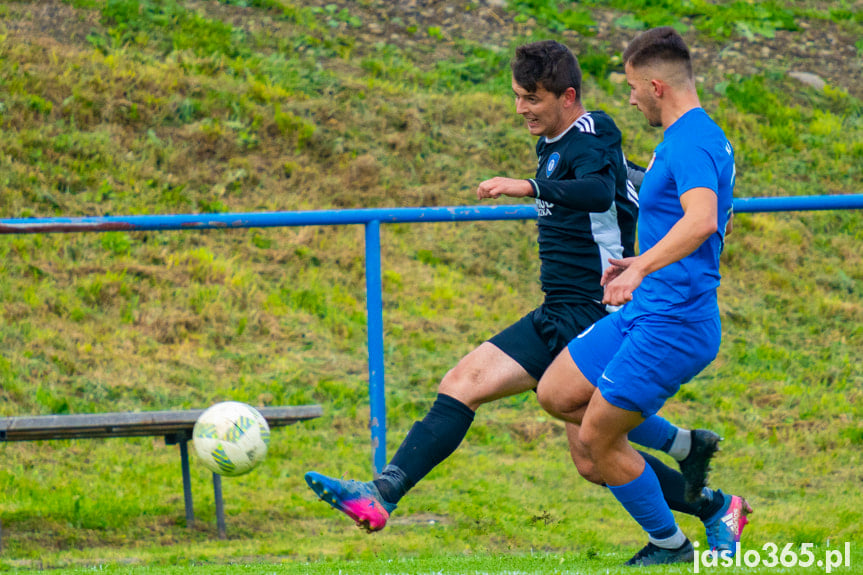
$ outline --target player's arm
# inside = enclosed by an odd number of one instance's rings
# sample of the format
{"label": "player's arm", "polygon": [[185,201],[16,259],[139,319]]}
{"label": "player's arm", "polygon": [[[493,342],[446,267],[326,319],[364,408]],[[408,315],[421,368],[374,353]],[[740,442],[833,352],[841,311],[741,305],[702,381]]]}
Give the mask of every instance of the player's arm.
{"label": "player's arm", "polygon": [[619,260],[609,260],[612,265],[603,275],[601,282],[605,289],[603,303],[614,305],[622,305],[632,299],[632,294],[646,276],[693,253],[701,244],[717,231],[718,213],[718,203],[716,193],[709,188],[699,187],[688,190],[679,197],[684,213],[683,217],[675,223],[665,236],[650,249],[638,256]]}
{"label": "player's arm", "polygon": [[587,173],[576,179],[554,180],[535,179],[529,180],[536,197],[542,200],[574,210],[592,212],[605,212],[610,208],[614,200],[615,190],[615,180],[609,165],[599,171]]}
{"label": "player's arm", "polygon": [[628,159],[626,159],[626,163],[627,177],[637,189],[640,188],[646,173],[646,168],[632,162]]}
{"label": "player's arm", "polygon": [[583,179],[561,180],[526,180],[498,177],[480,183],[477,190],[477,199],[496,198],[501,196],[518,197],[538,197],[543,200],[575,210],[594,212],[603,212],[609,209],[614,197],[614,184],[612,178],[602,173],[586,175]]}
{"label": "player's arm", "polygon": [[480,183],[477,189],[477,195],[478,199],[497,198],[501,196],[516,197],[533,197],[533,189],[528,180],[500,177],[496,177]]}

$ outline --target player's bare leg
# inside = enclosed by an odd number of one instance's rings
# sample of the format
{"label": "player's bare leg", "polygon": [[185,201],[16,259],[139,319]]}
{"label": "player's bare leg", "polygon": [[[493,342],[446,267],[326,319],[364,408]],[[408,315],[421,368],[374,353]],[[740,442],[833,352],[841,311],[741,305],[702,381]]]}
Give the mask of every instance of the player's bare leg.
{"label": "player's bare leg", "polygon": [[453,397],[475,411],[483,404],[531,390],[536,387],[537,381],[526,372],[523,367],[492,343],[484,342],[461,360],[443,379],[438,389],[439,393]]}

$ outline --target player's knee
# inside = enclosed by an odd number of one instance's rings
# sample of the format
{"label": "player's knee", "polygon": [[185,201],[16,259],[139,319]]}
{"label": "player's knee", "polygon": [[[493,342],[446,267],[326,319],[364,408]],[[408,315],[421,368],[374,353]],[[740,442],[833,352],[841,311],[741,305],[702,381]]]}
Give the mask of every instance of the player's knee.
{"label": "player's knee", "polygon": [[438,392],[444,394],[453,396],[459,392],[464,387],[458,376],[453,373],[457,370],[454,368],[447,372],[441,381],[438,388]]}
{"label": "player's knee", "polygon": [[541,381],[540,382],[536,389],[537,401],[544,410],[556,417],[561,418],[562,413],[559,409],[559,403],[556,396],[550,388],[550,386]]}
{"label": "player's knee", "polygon": [[606,434],[595,426],[583,424],[579,430],[578,439],[579,443],[583,446],[584,452],[586,456],[591,462],[595,461],[597,456],[607,447]]}
{"label": "player's knee", "polygon": [[475,410],[480,405],[487,400],[478,393],[479,387],[475,373],[472,377],[470,371],[461,366],[456,366],[447,373],[439,384],[438,392],[447,395],[456,399]]}
{"label": "player's knee", "polygon": [[602,477],[596,469],[592,463],[588,465],[578,465],[576,466],[579,473],[583,478],[595,484],[600,485],[604,485],[605,483]]}
{"label": "player's knee", "polygon": [[581,453],[571,452],[572,458],[578,472],[582,477],[591,482],[596,484],[603,485],[604,481],[591,460],[584,455],[583,450]]}
{"label": "player's knee", "polygon": [[537,399],[542,408],[552,415],[560,419],[567,421],[574,421],[578,419],[573,416],[580,412],[577,405],[559,389],[552,385],[541,381],[536,390],[537,395]]}

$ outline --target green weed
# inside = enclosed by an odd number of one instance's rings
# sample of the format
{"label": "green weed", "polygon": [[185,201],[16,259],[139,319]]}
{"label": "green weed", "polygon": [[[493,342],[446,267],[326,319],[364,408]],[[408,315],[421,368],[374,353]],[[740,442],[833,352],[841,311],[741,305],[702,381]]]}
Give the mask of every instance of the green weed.
{"label": "green weed", "polygon": [[508,5],[510,10],[517,12],[516,22],[525,22],[530,18],[534,18],[538,24],[551,31],[559,33],[569,29],[585,36],[590,36],[595,34],[596,23],[588,10],[582,9],[574,9],[569,6],[573,3],[566,3],[555,0],[509,0]]}
{"label": "green weed", "polygon": [[191,50],[200,56],[225,55],[230,57],[239,56],[244,37],[242,32],[225,23],[208,19],[188,10],[181,4],[173,0],[108,0],[101,10],[101,22],[110,28],[110,39],[117,45],[137,44],[146,47],[153,41],[154,47],[164,53],[174,50]]}
{"label": "green weed", "polygon": [[690,23],[701,33],[710,37],[723,38],[734,36],[741,36],[751,40],[756,36],[774,38],[776,30],[796,30],[797,26],[794,12],[785,3],[772,1],[755,3],[742,1],[720,2],[709,2],[705,0],[693,0],[689,2],[641,0],[590,0],[584,4],[595,8],[610,7],[630,13],[618,20],[619,25],[635,29],[669,25],[683,32],[688,28]]}

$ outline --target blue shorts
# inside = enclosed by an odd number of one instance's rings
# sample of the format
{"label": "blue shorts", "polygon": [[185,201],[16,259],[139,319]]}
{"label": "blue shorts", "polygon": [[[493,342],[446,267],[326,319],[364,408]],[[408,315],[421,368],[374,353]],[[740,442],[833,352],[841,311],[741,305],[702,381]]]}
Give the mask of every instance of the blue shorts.
{"label": "blue shorts", "polygon": [[576,365],[586,378],[597,387],[605,400],[624,410],[640,412],[645,418],[656,413],[669,398],[710,363],[717,355],[721,337],[721,328],[718,316],[704,321],[686,322],[671,318],[647,316],[629,317],[621,310],[598,321],[568,344],[568,349]]}

